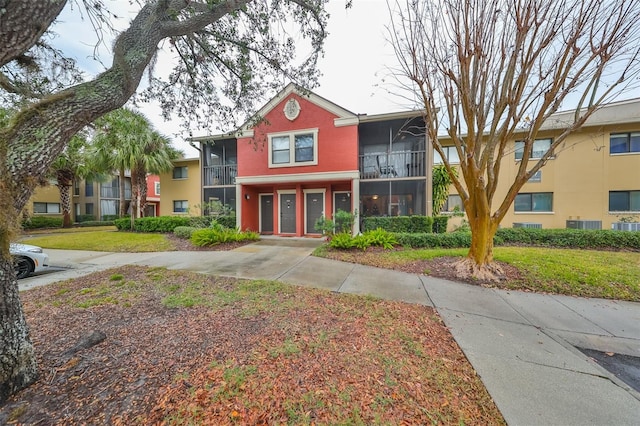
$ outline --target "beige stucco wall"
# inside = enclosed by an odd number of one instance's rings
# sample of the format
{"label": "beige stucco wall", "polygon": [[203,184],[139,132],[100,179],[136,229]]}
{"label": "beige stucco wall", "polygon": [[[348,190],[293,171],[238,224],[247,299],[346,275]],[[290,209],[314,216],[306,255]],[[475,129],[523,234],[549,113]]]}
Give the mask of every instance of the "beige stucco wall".
{"label": "beige stucco wall", "polygon": [[[160,175],[160,210],[159,214],[162,216],[190,214],[188,215],[200,215],[200,211],[198,207],[201,203],[201,195],[202,191],[201,178],[200,162],[198,158],[193,158],[189,159],[174,160],[175,167],[187,166],[187,179],[173,179],[172,171]],[[175,200],[185,200],[188,202],[189,212],[185,213],[174,213],[173,206]]]}
{"label": "beige stucco wall", "polygon": [[[34,202],[56,203],[60,205],[60,194],[58,188],[54,184],[50,184],[44,187],[37,187],[34,192],[31,198],[25,207],[26,213],[27,211],[29,215],[33,215],[33,208]],[[62,217],[61,213],[56,214],[52,213],[40,213],[37,215],[58,217]]]}
{"label": "beige stucco wall", "polygon": [[[555,152],[555,158],[551,159],[542,169],[541,182],[526,183],[519,192],[524,193],[553,192],[553,212],[515,212],[513,203],[509,208],[507,213],[501,224],[502,227],[512,227],[515,222],[539,223],[544,228],[566,228],[566,220],[602,220],[602,229],[611,229],[611,223],[616,222],[623,216],[634,216],[634,213],[609,213],[609,191],[624,190],[640,190],[640,153],[610,155],[609,133],[640,131],[640,116],[637,123],[630,124],[587,127],[569,136]],[[519,163],[512,150],[502,160],[501,175],[492,210],[495,211],[507,192],[516,175]],[[554,132],[541,132],[537,138],[555,137]],[[635,213],[636,219],[640,222],[640,213]],[[451,194],[456,193],[455,188],[451,187]]]}

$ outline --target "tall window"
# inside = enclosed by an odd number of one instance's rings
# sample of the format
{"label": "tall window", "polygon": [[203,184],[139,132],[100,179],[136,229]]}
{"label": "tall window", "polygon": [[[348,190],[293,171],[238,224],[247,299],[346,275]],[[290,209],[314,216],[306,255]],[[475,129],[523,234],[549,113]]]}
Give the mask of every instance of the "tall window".
{"label": "tall window", "polygon": [[629,153],[640,152],[640,132],[632,132],[628,133],[616,133],[610,135],[610,154],[616,154]]}
{"label": "tall window", "polygon": [[514,206],[516,212],[553,212],[553,193],[522,193],[516,195]]}
{"label": "tall window", "polygon": [[640,190],[633,191],[609,191],[609,212],[640,212]]}
{"label": "tall window", "polygon": [[[460,162],[459,158],[458,153],[455,146],[448,147],[443,147],[444,153],[446,158],[450,164],[459,164]],[[443,160],[441,156],[435,149],[433,153],[434,157],[434,165],[438,165],[443,164]]]}
{"label": "tall window", "polygon": [[318,147],[317,138],[318,129],[306,130],[293,133],[269,135],[269,167],[283,167],[301,165],[316,165],[318,161],[317,154]]}
{"label": "tall window", "polygon": [[34,202],[33,209],[34,213],[47,214],[59,214],[61,211],[59,203]]}
{"label": "tall window", "polygon": [[[552,139],[536,139],[533,144],[529,159],[539,159],[543,157],[551,147]],[[519,160],[523,159],[525,142],[524,141],[515,141],[515,159]]]}
{"label": "tall window", "polygon": [[86,203],[85,206],[85,213],[88,215],[93,215],[94,213],[94,204],[92,203]]}
{"label": "tall window", "polygon": [[74,196],[79,196],[80,194],[80,185],[78,180],[76,179],[75,179],[73,184],[74,190]]}
{"label": "tall window", "polygon": [[185,166],[182,166],[178,167],[174,167],[172,175],[173,179],[186,179],[187,177],[187,167]]}
{"label": "tall window", "polygon": [[94,189],[94,185],[92,180],[88,180],[86,181],[85,182],[85,196],[88,197],[92,197],[93,195]]}
{"label": "tall window", "polygon": [[186,213],[188,210],[188,201],[186,200],[174,200],[173,203],[173,212],[176,213]]}
{"label": "tall window", "polygon": [[155,195],[160,195],[160,182],[154,182],[154,189]]}

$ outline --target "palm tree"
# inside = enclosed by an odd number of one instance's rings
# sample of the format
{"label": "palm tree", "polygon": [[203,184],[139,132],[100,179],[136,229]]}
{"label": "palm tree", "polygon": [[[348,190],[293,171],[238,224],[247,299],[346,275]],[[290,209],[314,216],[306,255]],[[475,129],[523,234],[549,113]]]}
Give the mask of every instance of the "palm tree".
{"label": "palm tree", "polygon": [[120,218],[126,215],[125,196],[125,174],[127,170],[131,172],[132,192],[132,218],[138,217],[146,204],[146,178],[148,173],[159,173],[171,170],[173,166],[171,160],[178,157],[179,152],[171,147],[169,139],[154,130],[148,119],[140,113],[126,108],[121,108],[105,115],[95,122],[96,130],[93,146],[93,155],[97,168],[108,169],[119,173],[120,189]]}
{"label": "palm tree", "polygon": [[132,217],[143,217],[146,205],[147,189],[147,174],[157,174],[170,171],[173,166],[172,160],[179,158],[181,152],[173,148],[169,139],[153,129],[144,141],[134,147],[137,152],[130,158],[135,159],[131,167],[132,191],[132,200],[133,204]]}
{"label": "palm tree", "polygon": [[74,181],[84,179],[92,176],[98,179],[98,174],[94,168],[90,166],[90,160],[88,156],[88,141],[85,133],[81,132],[73,136],[69,143],[60,156],[52,163],[51,170],[51,175],[56,179],[56,185],[59,189],[63,218],[63,227],[67,228],[72,226],[71,213],[71,189]]}

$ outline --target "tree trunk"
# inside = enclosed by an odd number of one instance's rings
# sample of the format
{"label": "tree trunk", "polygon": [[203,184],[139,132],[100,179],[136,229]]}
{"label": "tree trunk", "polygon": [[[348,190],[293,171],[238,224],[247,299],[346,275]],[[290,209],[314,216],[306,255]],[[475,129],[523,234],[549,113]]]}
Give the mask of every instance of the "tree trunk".
{"label": "tree trunk", "polygon": [[10,395],[34,382],[37,378],[37,366],[33,346],[29,338],[28,329],[19,298],[18,285],[13,268],[13,263],[8,256],[1,256],[0,261],[0,347],[2,351],[0,355],[0,405],[4,402]]}
{"label": "tree trunk", "polygon": [[146,173],[142,173],[138,175],[139,185],[139,217],[144,217],[147,204],[147,194],[148,190],[147,185],[147,178]]}
{"label": "tree trunk", "polygon": [[125,188],[126,190],[125,179],[125,172],[123,168],[119,172],[119,176],[118,180],[119,186],[119,217],[121,218],[125,217],[127,212],[126,205]]}
{"label": "tree trunk", "polygon": [[66,170],[59,170],[57,173],[57,186],[59,190],[61,203],[61,208],[63,215],[63,228],[69,228],[72,226],[71,213],[72,206],[71,199],[72,199],[71,195],[73,183],[73,175],[70,175]]}

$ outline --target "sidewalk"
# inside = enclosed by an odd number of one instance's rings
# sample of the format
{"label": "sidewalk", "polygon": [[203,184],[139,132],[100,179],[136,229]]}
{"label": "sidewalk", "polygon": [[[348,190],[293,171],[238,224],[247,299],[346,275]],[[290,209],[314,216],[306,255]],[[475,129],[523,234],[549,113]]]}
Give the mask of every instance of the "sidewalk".
{"label": "sidewalk", "polygon": [[618,379],[581,352],[575,346],[640,357],[640,303],[569,297],[490,289],[411,274],[340,262],[308,256],[321,240],[265,240],[227,252],[114,253],[48,250],[52,265],[70,268],[59,272],[32,277],[19,282],[21,290],[124,264],[135,264],[253,279],[272,279],[303,286],[322,288],[337,292],[372,295],[382,298],[434,306],[481,378],[509,425],[636,425],[640,423],[640,394]]}

